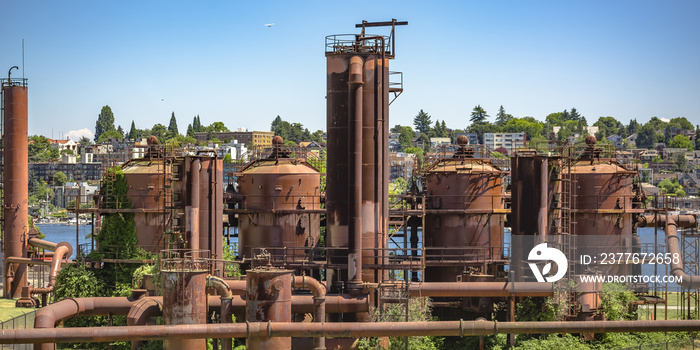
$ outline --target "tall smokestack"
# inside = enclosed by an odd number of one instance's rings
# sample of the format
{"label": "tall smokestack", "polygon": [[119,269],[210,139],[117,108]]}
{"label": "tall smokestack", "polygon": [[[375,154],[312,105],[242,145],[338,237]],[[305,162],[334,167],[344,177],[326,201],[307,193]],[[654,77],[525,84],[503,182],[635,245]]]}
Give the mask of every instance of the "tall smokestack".
{"label": "tall smokestack", "polygon": [[28,211],[28,104],[26,79],[11,79],[8,73],[8,79],[2,83],[2,88],[4,115],[4,225],[3,229],[4,239],[4,265],[6,269],[3,273],[4,277],[4,298],[20,298],[21,288],[27,285],[26,264],[7,264],[6,260],[10,257],[27,257]]}

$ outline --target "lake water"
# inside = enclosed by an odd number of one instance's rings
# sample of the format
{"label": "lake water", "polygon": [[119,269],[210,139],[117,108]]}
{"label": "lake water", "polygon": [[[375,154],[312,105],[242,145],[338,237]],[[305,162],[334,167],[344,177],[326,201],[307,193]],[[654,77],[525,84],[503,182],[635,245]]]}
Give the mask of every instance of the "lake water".
{"label": "lake water", "polygon": [[[77,250],[76,245],[76,225],[52,224],[35,224],[45,236],[45,240],[56,243],[62,242],[64,241],[70,243],[73,248],[73,254],[70,259],[75,259]],[[92,230],[92,225],[79,225],[78,240],[78,244],[91,243],[90,239],[86,238]]]}
{"label": "lake water", "polygon": [[[71,244],[74,248],[74,252],[71,258],[75,258],[77,249],[75,249],[76,243],[76,225],[50,224],[38,224],[36,225],[46,236],[46,240],[56,243],[65,241]],[[642,266],[642,274],[650,276],[658,275],[662,276],[666,274],[666,265],[656,265],[657,272],[654,271],[655,265],[651,264],[646,264]],[[638,228],[638,234],[643,244],[654,244],[654,228]],[[78,244],[90,244],[90,239],[86,238],[92,230],[92,226],[88,225],[79,225]],[[665,235],[663,230],[657,228],[656,241],[658,245],[657,251],[661,253],[665,253]],[[403,237],[395,237],[393,241],[390,241],[389,248],[403,248]],[[510,230],[506,229],[504,236],[504,241],[508,247],[510,244]],[[674,290],[680,287],[674,283],[670,283],[668,288]],[[237,238],[231,236],[231,243],[233,247],[237,242]],[[422,229],[418,233],[422,241]],[[230,234],[234,234],[234,229]],[[419,242],[419,247],[423,243]]]}

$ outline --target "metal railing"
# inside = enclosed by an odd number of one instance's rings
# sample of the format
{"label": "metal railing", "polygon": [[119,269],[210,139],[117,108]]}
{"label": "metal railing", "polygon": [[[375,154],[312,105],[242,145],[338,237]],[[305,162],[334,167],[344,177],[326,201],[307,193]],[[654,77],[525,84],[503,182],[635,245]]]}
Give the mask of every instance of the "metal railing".
{"label": "metal railing", "polygon": [[363,37],[355,34],[338,34],[336,35],[330,35],[325,38],[325,53],[344,54],[349,54],[353,53],[360,54],[380,54],[383,52],[391,52],[391,36],[383,36],[384,46],[383,50],[379,36],[372,35]]}

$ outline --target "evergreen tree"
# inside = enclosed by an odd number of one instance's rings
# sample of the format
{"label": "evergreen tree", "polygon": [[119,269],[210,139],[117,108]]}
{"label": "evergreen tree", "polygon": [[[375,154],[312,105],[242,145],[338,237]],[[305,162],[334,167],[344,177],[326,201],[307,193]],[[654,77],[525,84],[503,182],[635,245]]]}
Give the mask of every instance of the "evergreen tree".
{"label": "evergreen tree", "polygon": [[199,115],[196,115],[193,120],[192,127],[194,132],[201,132],[205,131],[203,126],[202,126]]}
{"label": "evergreen tree", "polygon": [[168,138],[172,138],[178,136],[179,134],[176,119],[173,111],[172,113],[168,128]]}
{"label": "evergreen tree", "polygon": [[512,115],[506,113],[503,106],[501,105],[497,114],[496,119],[496,125],[500,126],[504,126],[509,120],[513,118]]}
{"label": "evergreen tree", "polygon": [[124,137],[124,131],[120,124],[117,129],[117,133],[120,135],[120,139],[123,139]]}
{"label": "evergreen tree", "polygon": [[114,116],[111,109],[108,105],[103,106],[96,122],[94,140],[97,141],[102,134],[109,131],[115,131],[114,120]]}
{"label": "evergreen tree", "polygon": [[193,126],[190,124],[189,123],[187,130],[187,136],[190,137],[195,137]]}
{"label": "evergreen tree", "polygon": [[275,131],[276,126],[280,123],[282,122],[282,118],[278,115],[273,121],[271,124],[271,128],[270,129],[271,131]]}
{"label": "evergreen tree", "polygon": [[135,122],[132,120],[131,126],[130,129],[128,136],[128,138],[133,140],[138,138],[138,131],[135,126]]}
{"label": "evergreen tree", "polygon": [[638,132],[638,130],[640,127],[639,123],[635,120],[637,119],[632,119],[629,124],[627,128],[628,128],[628,133],[631,135]]}
{"label": "evergreen tree", "polygon": [[489,117],[484,109],[479,105],[475,106],[471,114],[470,121],[474,124],[485,122],[487,117]]}
{"label": "evergreen tree", "polygon": [[419,113],[414,119],[413,121],[414,125],[418,131],[422,134],[427,134],[430,130],[432,122],[431,121],[431,117],[430,115],[426,113],[421,109]]}
{"label": "evergreen tree", "polygon": [[581,117],[576,108],[572,108],[569,115],[570,115],[570,120],[578,121]]}

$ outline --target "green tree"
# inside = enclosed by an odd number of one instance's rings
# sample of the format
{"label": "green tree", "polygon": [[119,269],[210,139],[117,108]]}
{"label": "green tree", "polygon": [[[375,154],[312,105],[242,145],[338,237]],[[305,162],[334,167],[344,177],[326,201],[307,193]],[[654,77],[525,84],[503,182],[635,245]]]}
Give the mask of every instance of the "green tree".
{"label": "green tree", "polygon": [[282,118],[278,115],[277,116],[273,121],[271,124],[270,132],[271,131],[275,131],[277,125],[282,122]]}
{"label": "green tree", "polygon": [[173,138],[179,135],[176,118],[174,114],[174,112],[173,111],[169,122],[169,123],[167,135],[167,138]]}
{"label": "green tree", "polygon": [[324,143],[323,138],[323,131],[321,130],[317,130],[311,134],[310,139],[310,140],[315,142],[319,144],[323,144]]}
{"label": "green tree", "polygon": [[479,143],[483,145],[483,135],[486,133],[491,133],[498,132],[499,128],[495,125],[494,125],[489,122],[482,122],[480,123],[472,123],[467,129],[468,132],[477,134]]}
{"label": "green tree", "polygon": [[613,117],[608,116],[606,117],[600,117],[592,126],[599,126],[599,131],[595,135],[598,140],[603,140],[610,136],[617,134],[623,125]]}
{"label": "green tree", "polygon": [[59,152],[57,148],[51,146],[51,145],[46,137],[39,135],[35,135],[29,137],[28,152],[28,161],[32,163],[47,162],[57,159],[59,156]]}
{"label": "green tree", "polygon": [[678,172],[686,172],[688,169],[688,162],[686,157],[684,153],[680,152],[674,155],[673,160],[673,171]]}
{"label": "green tree", "polygon": [[685,148],[689,151],[692,151],[694,149],[694,145],[692,141],[690,139],[683,135],[676,135],[669,143],[669,147],[674,148]]}
{"label": "green tree", "polygon": [[488,118],[489,117],[485,110],[479,105],[478,105],[476,106],[475,106],[471,114],[470,120],[473,124],[486,122],[486,118]]}
{"label": "green tree", "polygon": [[111,139],[117,140],[123,138],[123,135],[121,134],[116,130],[111,130],[104,133],[102,133],[97,141],[97,143],[102,143],[107,141]]}
{"label": "green tree", "polygon": [[509,114],[506,113],[504,107],[501,105],[498,112],[497,112],[495,124],[499,126],[504,126],[509,120],[513,118],[513,116]]}
{"label": "green tree", "polygon": [[431,136],[434,137],[449,137],[449,131],[444,120],[441,122],[438,120],[436,120],[435,127],[432,128],[431,132]]}
{"label": "green tree", "polygon": [[108,105],[102,106],[102,108],[97,120],[95,130],[94,140],[98,141],[101,135],[106,132],[111,131],[116,131],[114,124],[114,116],[111,109]]}
{"label": "green tree", "polygon": [[53,177],[53,182],[54,186],[64,186],[68,180],[67,175],[64,173],[60,171],[58,172],[56,172]]}
{"label": "green tree", "polygon": [[134,140],[138,138],[138,131],[135,126],[135,122],[132,120],[131,126],[130,129],[128,136],[128,138]]}
{"label": "green tree", "polygon": [[193,125],[189,124],[187,130],[186,135],[193,138],[195,137]]}
{"label": "green tree", "polygon": [[399,142],[401,146],[401,149],[405,151],[407,148],[411,147],[411,140],[415,137],[415,133],[410,126],[403,126],[396,124],[391,130],[391,132],[399,133]]}
{"label": "green tree", "polygon": [[215,122],[213,123],[207,127],[206,126],[206,131],[221,132],[230,132],[230,130],[225,126],[223,122]]}
{"label": "green tree", "polygon": [[79,139],[78,144],[81,146],[88,146],[92,144],[92,141],[88,138],[84,136],[83,136]]}
{"label": "green tree", "polygon": [[432,122],[430,115],[426,113],[421,109],[418,114],[414,118],[413,123],[416,129],[422,134],[428,134],[430,130]]}
{"label": "green tree", "polygon": [[157,123],[152,127],[150,131],[150,135],[152,135],[158,138],[159,142],[159,143],[164,144],[168,130],[165,126],[159,123]]}
{"label": "green tree", "polygon": [[638,148],[652,148],[655,141],[656,132],[654,128],[651,124],[647,123],[640,127],[638,130],[636,143]]}
{"label": "green tree", "polygon": [[202,126],[201,121],[199,115],[196,115],[193,120],[192,127],[194,132],[202,132],[206,131],[204,127]]}
{"label": "green tree", "polygon": [[657,185],[661,193],[671,194],[675,194],[678,190],[682,190],[682,186],[678,183],[676,177],[671,180],[667,178],[663,180]]}
{"label": "green tree", "polygon": [[508,121],[503,127],[503,131],[509,133],[518,133],[525,132],[529,140],[540,135],[545,125],[531,117],[526,117],[524,118],[513,118]]}

